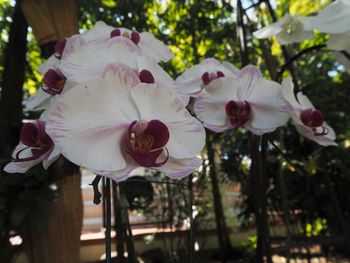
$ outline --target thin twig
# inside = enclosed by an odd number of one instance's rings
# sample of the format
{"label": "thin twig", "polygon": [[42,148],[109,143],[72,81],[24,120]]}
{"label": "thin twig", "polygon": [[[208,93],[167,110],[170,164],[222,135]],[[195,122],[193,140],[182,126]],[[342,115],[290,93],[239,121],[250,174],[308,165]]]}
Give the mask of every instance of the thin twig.
{"label": "thin twig", "polygon": [[272,139],[267,136],[268,141],[282,156],[294,169],[298,174],[302,175],[306,174],[303,172],[297,167],[295,165],[289,157],[274,143]]}
{"label": "thin twig", "polygon": [[305,54],[306,54],[313,51],[319,50],[326,47],[326,45],[324,44],[319,44],[321,45],[317,45],[306,48],[302,50],[289,59],[284,65],[282,65],[281,69],[278,73],[277,75],[277,79],[280,80],[284,71],[285,71],[291,66],[293,62],[297,60]]}

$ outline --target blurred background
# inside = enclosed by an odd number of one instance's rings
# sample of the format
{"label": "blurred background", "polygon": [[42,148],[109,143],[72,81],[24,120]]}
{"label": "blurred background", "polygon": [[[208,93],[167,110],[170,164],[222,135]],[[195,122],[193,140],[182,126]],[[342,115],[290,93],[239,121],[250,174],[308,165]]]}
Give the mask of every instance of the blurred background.
{"label": "blurred background", "polygon": [[[161,64],[174,79],[190,67],[209,57],[225,60],[241,68],[240,47],[236,31],[237,1],[223,0],[212,1],[208,0],[98,0],[0,0],[0,162],[1,168],[10,161],[11,151],[18,143],[22,120],[38,118],[39,114],[26,111],[24,107],[26,100],[40,88],[43,76],[38,72],[39,65],[52,54],[56,41],[89,29],[99,20],[116,27],[124,27],[139,31],[149,31],[168,45],[175,55],[171,62]],[[324,114],[327,121],[337,133],[338,147],[322,148],[299,135],[293,126],[284,127],[269,135],[266,193],[267,199],[267,246],[272,250],[273,262],[346,262],[350,252],[349,226],[350,220],[350,76],[346,69],[337,59],[342,54],[323,49],[306,53],[292,63],[299,87]],[[179,182],[164,178],[163,175],[144,169],[133,171],[137,179],[125,182],[129,216],[139,262],[188,262],[190,228],[194,238],[195,262],[255,262],[257,242],[253,180],[250,170],[251,163],[249,137],[244,129],[219,134],[207,133],[207,148],[202,152],[203,164],[193,175],[191,182],[186,178]],[[90,184],[94,178],[93,174],[70,163],[62,157],[46,171],[39,165],[24,174],[8,174],[0,170],[0,262],[66,263],[71,262],[103,262],[104,242],[103,207],[93,203],[93,190]],[[303,49],[326,43],[327,36],[317,33],[314,39],[291,45],[282,49],[275,39],[259,40],[250,34],[260,27],[271,23],[274,14],[278,19],[286,13],[312,15],[331,1],[323,0],[271,0],[272,11],[267,9],[267,1],[242,0],[249,63],[259,66],[266,78],[275,79],[285,63]],[[122,248],[116,262],[127,262],[126,249]],[[113,255],[117,258],[117,240],[113,239]],[[286,70],[282,77],[290,75]]]}

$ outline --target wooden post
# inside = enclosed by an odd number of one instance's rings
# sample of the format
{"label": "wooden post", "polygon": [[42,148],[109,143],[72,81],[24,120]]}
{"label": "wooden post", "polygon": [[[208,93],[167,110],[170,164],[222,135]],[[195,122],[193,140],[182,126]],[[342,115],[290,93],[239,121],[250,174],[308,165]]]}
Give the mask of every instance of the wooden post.
{"label": "wooden post", "polygon": [[[68,263],[73,263],[80,262],[80,237],[82,225],[83,207],[81,189],[80,185],[81,179],[79,168],[62,157],[49,168],[49,176],[51,180],[57,181],[59,193],[59,197],[54,203],[50,204],[46,207],[46,211],[48,219],[48,227],[47,231],[40,233],[30,229],[24,238],[25,249],[29,258],[30,262],[41,263],[59,263],[63,262]],[[78,22],[76,14],[76,0],[22,0],[20,4],[23,12],[36,37],[42,51],[42,56],[46,58],[53,54],[55,41],[63,39],[72,35],[78,33]]]}

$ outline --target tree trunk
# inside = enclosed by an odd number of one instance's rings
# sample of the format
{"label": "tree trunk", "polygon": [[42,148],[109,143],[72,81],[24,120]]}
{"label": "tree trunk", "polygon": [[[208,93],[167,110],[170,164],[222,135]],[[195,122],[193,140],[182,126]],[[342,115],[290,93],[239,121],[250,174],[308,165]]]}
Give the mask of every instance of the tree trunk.
{"label": "tree trunk", "polygon": [[210,140],[208,134],[206,143],[209,165],[209,171],[211,182],[213,198],[217,235],[219,243],[220,253],[220,258],[221,262],[226,262],[226,256],[231,252],[232,248],[231,242],[230,242],[228,230],[226,225],[224,212],[222,204],[221,194],[220,192],[219,185],[217,177],[217,172],[214,153],[215,154],[212,144],[213,142]]}
{"label": "tree trunk", "polygon": [[[24,240],[25,248],[29,261],[35,263],[75,263],[80,262],[80,238],[82,225],[83,209],[82,195],[80,186],[81,182],[81,176],[78,167],[61,157],[49,168],[49,179],[56,182],[59,192],[59,198],[45,208],[48,220],[48,229],[44,232],[35,231],[34,228],[30,228]],[[39,43],[44,58],[48,58],[54,51],[54,46],[56,41],[72,35],[78,33],[78,25],[76,15],[75,0],[64,0],[60,1],[52,0],[22,0],[21,5],[22,9]]]}
{"label": "tree trunk", "polygon": [[17,4],[14,9],[13,20],[10,27],[9,38],[5,51],[4,70],[2,78],[0,106],[0,156],[4,157],[4,161],[9,161],[11,150],[17,145],[22,124],[23,113],[22,108],[23,87],[25,75],[26,52],[27,36],[27,22],[19,6]]}
{"label": "tree trunk", "polygon": [[61,158],[52,165],[54,166],[49,169],[50,176],[66,175],[56,183],[59,190],[59,198],[45,207],[48,223],[48,227],[46,231],[41,232],[29,227],[27,234],[24,238],[25,249],[29,262],[38,263],[75,263],[80,262],[80,238],[82,223],[83,210],[81,188],[80,190],[81,178],[80,173],[76,166]]}

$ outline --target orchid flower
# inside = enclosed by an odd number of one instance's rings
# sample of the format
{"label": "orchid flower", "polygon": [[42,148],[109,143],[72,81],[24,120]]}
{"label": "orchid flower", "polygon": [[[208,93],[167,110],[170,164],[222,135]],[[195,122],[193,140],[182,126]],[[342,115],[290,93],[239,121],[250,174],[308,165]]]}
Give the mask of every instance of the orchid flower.
{"label": "orchid flower", "polygon": [[201,165],[202,161],[195,156],[204,148],[205,132],[200,122],[189,114],[181,100],[170,90],[153,84],[142,83],[138,75],[129,68],[116,64],[108,66],[98,80],[78,85],[64,94],[58,101],[49,117],[47,125],[47,131],[64,156],[75,164],[85,167],[100,175],[107,176],[117,181],[125,180],[131,171],[140,166],[157,170],[172,178],[181,178],[188,175]]}
{"label": "orchid flower", "polygon": [[313,17],[302,17],[295,15],[286,14],[283,18],[276,22],[254,32],[253,35],[260,39],[272,37],[272,36],[276,36],[278,42],[283,45],[300,42],[304,40],[313,38]]}
{"label": "orchid flower", "polygon": [[103,21],[98,21],[92,29],[82,34],[72,36],[67,42],[66,46],[67,54],[72,54],[86,46],[93,46],[97,47],[101,45],[104,46],[111,38],[115,38],[124,39],[128,44],[126,45],[132,45],[136,47],[142,54],[144,56],[157,62],[170,60],[173,56],[173,55],[168,48],[164,43],[157,39],[151,34],[147,32],[143,32],[141,33],[124,28],[116,28],[106,25]]}
{"label": "orchid flower", "polygon": [[316,109],[306,96],[299,92],[297,95],[297,100],[294,94],[294,88],[293,83],[290,77],[287,78],[282,81],[283,92],[283,96],[287,103],[289,107],[292,118],[293,123],[296,127],[297,131],[302,135],[309,139],[314,141],[323,146],[335,146],[338,144],[334,142],[335,138],[334,130],[324,121],[324,118],[322,112]]}
{"label": "orchid flower", "polygon": [[328,48],[335,50],[350,50],[350,40],[349,42],[350,34],[350,0],[338,0],[328,5],[322,10],[318,14],[314,19],[314,24],[315,28],[321,32],[330,34],[330,37],[328,41]]}
{"label": "orchid flower", "polygon": [[56,96],[62,94],[73,87],[76,83],[67,79],[62,73],[59,69],[55,69],[51,68],[45,72],[43,79],[43,85],[37,92],[37,93],[28,98],[26,104],[26,108],[31,111],[38,111],[46,109],[54,98]]}
{"label": "orchid flower", "polygon": [[194,106],[194,110],[199,119],[203,121],[204,126],[216,132],[222,132],[228,129],[233,128],[244,127],[256,135],[260,135],[265,133],[274,131],[278,127],[284,125],[287,121],[289,116],[286,109],[286,105],[282,97],[280,84],[264,79],[261,74],[258,68],[248,65],[241,70],[235,78],[229,77],[215,79],[209,83],[205,89],[196,100]]}
{"label": "orchid flower", "polygon": [[57,147],[56,148],[51,139],[48,135],[45,130],[45,121],[41,119],[35,120],[24,122],[21,132],[20,137],[20,141],[14,150],[12,154],[12,161],[4,167],[4,171],[11,173],[24,173],[30,168],[42,162],[45,169],[46,169],[59,157],[60,153]]}
{"label": "orchid flower", "polygon": [[172,89],[177,93],[185,104],[188,104],[189,96],[181,92],[181,89],[176,86],[174,80],[154,61],[142,56],[141,51],[134,45],[129,43],[130,41],[124,38],[111,38],[106,42],[104,47],[99,49],[95,49],[95,46],[87,46],[79,52],[77,52],[69,56],[62,60],[59,66],[60,71],[66,76],[68,80],[74,81],[80,83],[96,80],[101,75],[104,68],[110,64],[118,63],[128,67],[135,72],[143,83],[154,83],[160,86]]}
{"label": "orchid flower", "polygon": [[184,93],[196,98],[200,93],[209,83],[215,79],[223,77],[234,77],[240,72],[237,68],[231,64],[227,62],[222,63],[217,60],[213,58],[207,58],[199,64],[192,67],[188,69],[181,75],[176,79],[175,83],[179,90]]}

